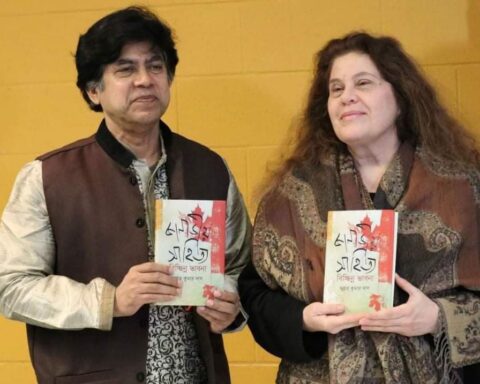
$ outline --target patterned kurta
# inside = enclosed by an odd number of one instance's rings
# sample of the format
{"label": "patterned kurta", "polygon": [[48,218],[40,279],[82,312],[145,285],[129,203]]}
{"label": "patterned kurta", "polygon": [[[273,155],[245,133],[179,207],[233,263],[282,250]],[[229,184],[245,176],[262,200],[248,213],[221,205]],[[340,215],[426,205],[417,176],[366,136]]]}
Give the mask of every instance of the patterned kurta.
{"label": "patterned kurta", "polygon": [[[193,321],[193,313],[180,306],[163,306],[151,305],[149,309],[148,345],[146,366],[147,374],[146,384],[198,384],[205,383],[207,379],[206,369],[200,354],[199,341]],[[141,192],[144,196],[147,212],[152,204],[151,193],[155,199],[168,199],[168,181],[165,166],[166,159],[164,155],[152,173],[144,162],[135,160],[131,165],[137,176]],[[149,259],[154,260],[153,242],[152,240],[154,224],[150,219],[149,230]],[[151,211],[147,216],[153,217]]]}

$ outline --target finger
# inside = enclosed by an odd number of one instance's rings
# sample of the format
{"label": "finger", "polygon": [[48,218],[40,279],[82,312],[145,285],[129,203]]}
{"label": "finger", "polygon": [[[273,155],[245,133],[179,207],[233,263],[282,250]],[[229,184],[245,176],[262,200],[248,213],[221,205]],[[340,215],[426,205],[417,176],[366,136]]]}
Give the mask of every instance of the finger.
{"label": "finger", "polygon": [[404,322],[404,318],[388,319],[389,320],[383,319],[368,319],[364,318],[360,320],[359,325],[367,327],[397,327],[402,326]]}
{"label": "finger", "polygon": [[180,288],[183,286],[183,282],[180,278],[173,276],[167,275],[162,273],[158,273],[160,274],[157,274],[157,282],[161,284],[167,285],[175,287]]}
{"label": "finger", "polygon": [[141,294],[136,296],[130,301],[126,305],[129,309],[135,308],[135,311],[131,313],[135,313],[142,305],[146,304],[150,304],[166,302],[170,301],[176,298],[176,296],[160,294],[154,294],[150,293],[148,294]]}
{"label": "finger", "polygon": [[237,301],[237,303],[233,303],[225,301],[223,301],[215,299],[214,300],[210,299],[206,301],[205,307],[212,310],[229,315],[234,315],[238,314],[239,310],[239,305]]}
{"label": "finger", "polygon": [[218,290],[214,290],[213,294],[214,298],[206,300],[206,306],[223,312],[232,313],[239,307],[240,301],[238,294],[230,292]]}
{"label": "finger", "polygon": [[405,304],[395,307],[391,308],[383,309],[377,312],[375,312],[367,313],[364,317],[364,319],[369,320],[379,320],[383,321],[396,319],[401,318],[404,316],[404,309]]}
{"label": "finger", "polygon": [[339,326],[346,326],[346,328],[359,325],[359,321],[364,317],[364,314],[346,314],[348,315],[343,315],[336,317],[332,317],[331,319],[335,321]]}
{"label": "finger", "polygon": [[220,321],[222,322],[229,321],[231,318],[232,322],[236,315],[235,311],[229,312],[224,312],[211,308],[204,306],[206,307],[198,307],[201,308],[202,313],[208,314],[210,318],[214,321]]}
{"label": "finger", "polygon": [[216,299],[223,301],[232,303],[236,303],[239,302],[239,298],[238,294],[232,292],[219,290],[220,289],[215,289],[213,294]]}
{"label": "finger", "polygon": [[206,307],[200,306],[196,308],[197,313],[202,317],[207,320],[207,321],[212,322],[216,321],[216,317],[212,316],[211,310],[210,312]]}
{"label": "finger", "polygon": [[395,280],[397,284],[399,287],[410,295],[411,295],[417,291],[418,291],[418,288],[417,288],[405,279],[396,274],[396,276]]}
{"label": "finger", "polygon": [[359,321],[362,315],[360,314],[353,314],[351,315],[345,315],[329,317],[327,321],[326,330],[331,333],[337,333],[345,329],[354,327],[359,326]]}
{"label": "finger", "polygon": [[131,270],[142,273],[147,272],[159,272],[167,274],[172,274],[174,268],[170,265],[157,263],[155,262],[147,262],[145,263],[139,264],[132,267]]}
{"label": "finger", "polygon": [[146,283],[138,286],[136,292],[136,293],[141,295],[148,294],[156,294],[176,296],[181,295],[182,291],[180,288],[173,286],[163,284],[153,283]]}
{"label": "finger", "polygon": [[162,272],[150,271],[152,272],[144,272],[138,275],[138,281],[142,283],[156,283],[170,286],[180,288],[183,284],[182,280],[177,277],[166,274]]}
{"label": "finger", "polygon": [[312,315],[316,316],[327,315],[339,315],[343,313],[346,307],[342,304],[332,303],[323,303],[318,302],[310,304],[312,313]]}
{"label": "finger", "polygon": [[372,326],[366,327],[368,326],[362,326],[361,329],[363,331],[374,332],[393,333],[403,335],[407,335],[406,331],[403,327],[397,326]]}
{"label": "finger", "polygon": [[210,323],[210,328],[212,332],[217,333],[221,333],[229,324],[229,322],[224,322],[215,320],[207,311],[205,311],[206,307],[197,307],[197,312],[199,315]]}
{"label": "finger", "polygon": [[178,295],[159,294],[155,294],[150,293],[146,294],[143,294],[139,295],[139,299],[142,305],[144,304],[148,304],[161,303],[171,301],[178,297],[176,296]]}

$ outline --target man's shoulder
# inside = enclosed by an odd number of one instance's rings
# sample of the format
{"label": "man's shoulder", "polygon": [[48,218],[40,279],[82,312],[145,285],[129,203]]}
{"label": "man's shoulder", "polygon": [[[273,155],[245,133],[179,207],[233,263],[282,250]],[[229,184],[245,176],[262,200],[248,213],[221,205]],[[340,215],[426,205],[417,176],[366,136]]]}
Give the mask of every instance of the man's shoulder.
{"label": "man's shoulder", "polygon": [[188,138],[178,133],[172,132],[170,130],[169,134],[170,146],[173,151],[179,150],[184,154],[193,156],[191,157],[204,156],[210,156],[219,160],[223,161],[222,157],[216,152],[212,149],[205,145],[194,140]]}
{"label": "man's shoulder", "polygon": [[96,143],[95,135],[78,140],[56,149],[52,150],[37,157],[37,160],[44,161],[63,153],[69,152],[75,150],[77,150]]}

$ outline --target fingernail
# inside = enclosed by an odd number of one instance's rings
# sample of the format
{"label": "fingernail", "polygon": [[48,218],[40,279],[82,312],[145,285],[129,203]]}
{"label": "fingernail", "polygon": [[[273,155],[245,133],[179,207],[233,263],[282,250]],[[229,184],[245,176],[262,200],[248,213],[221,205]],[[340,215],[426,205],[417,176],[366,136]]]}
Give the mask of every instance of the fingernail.
{"label": "fingernail", "polygon": [[214,302],[214,301],[210,299],[209,300],[208,299],[206,303],[207,305],[208,306],[213,306]]}

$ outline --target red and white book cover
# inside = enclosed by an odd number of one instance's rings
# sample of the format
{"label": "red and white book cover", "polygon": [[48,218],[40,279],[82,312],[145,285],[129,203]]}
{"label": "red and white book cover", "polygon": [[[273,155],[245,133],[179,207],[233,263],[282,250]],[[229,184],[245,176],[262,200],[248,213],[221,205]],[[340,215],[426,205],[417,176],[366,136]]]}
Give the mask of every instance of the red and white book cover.
{"label": "red and white book cover", "polygon": [[330,211],[328,215],[325,264],[324,303],[341,303],[345,305],[347,313],[372,312],[393,306],[398,214],[392,210],[358,210],[354,211]]}
{"label": "red and white book cover", "polygon": [[175,300],[158,304],[167,305],[180,305],[193,306],[204,305],[207,299],[212,297],[214,287],[224,290],[225,254],[225,239],[226,205],[225,201],[201,200],[184,200],[166,199],[164,200],[156,200],[155,229],[155,262],[172,265],[174,269],[174,275],[180,278],[183,282],[182,295]]}

